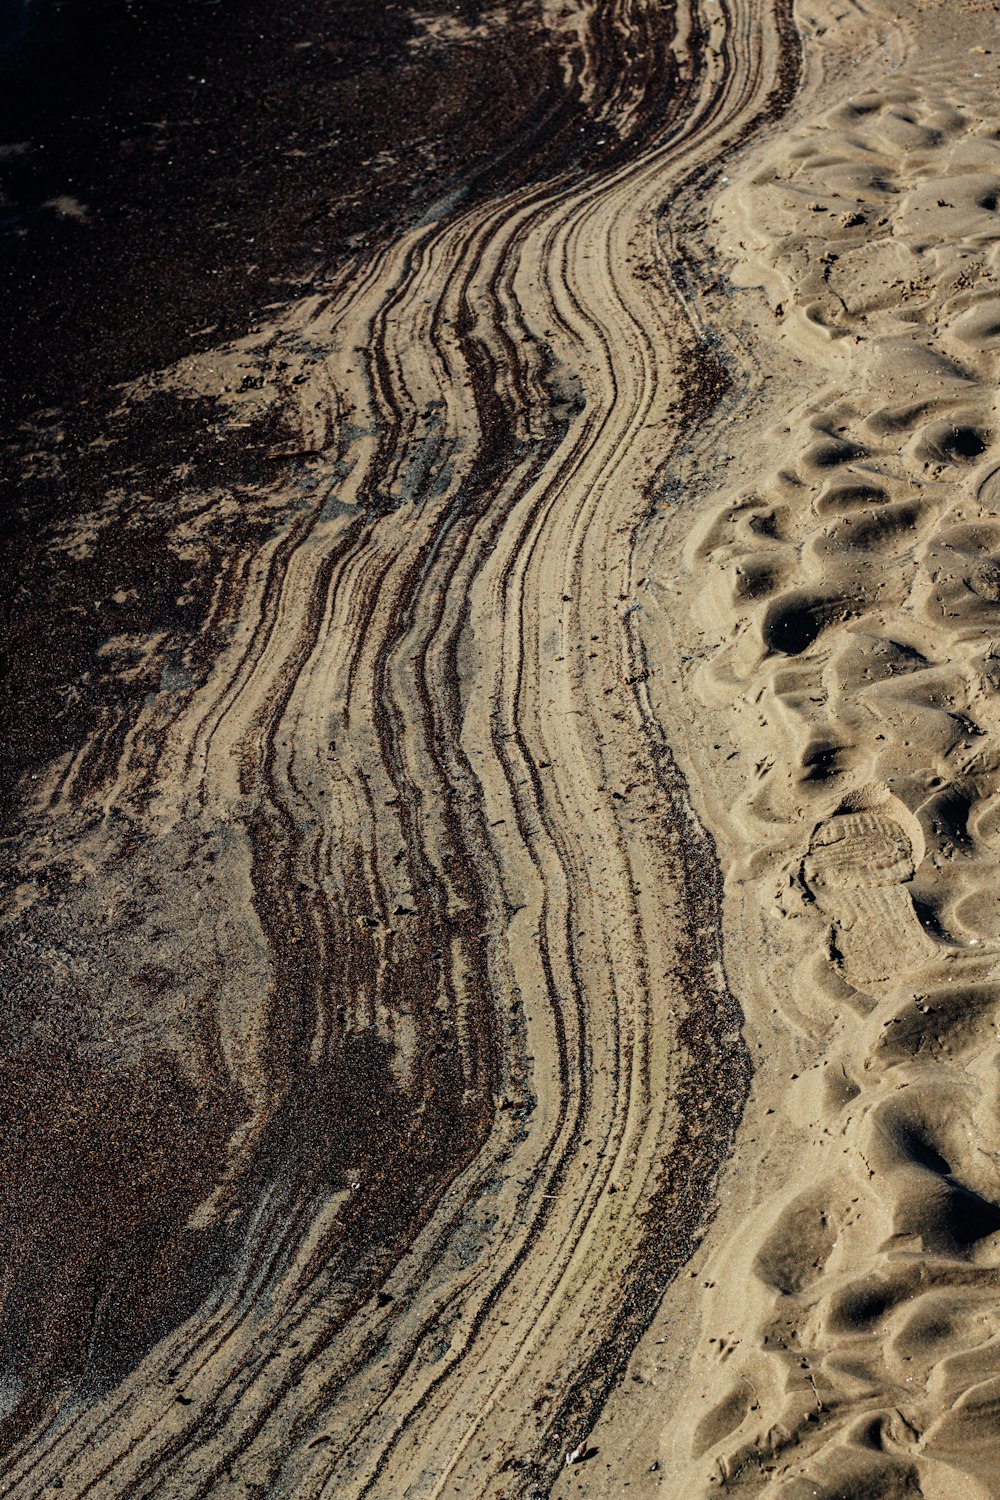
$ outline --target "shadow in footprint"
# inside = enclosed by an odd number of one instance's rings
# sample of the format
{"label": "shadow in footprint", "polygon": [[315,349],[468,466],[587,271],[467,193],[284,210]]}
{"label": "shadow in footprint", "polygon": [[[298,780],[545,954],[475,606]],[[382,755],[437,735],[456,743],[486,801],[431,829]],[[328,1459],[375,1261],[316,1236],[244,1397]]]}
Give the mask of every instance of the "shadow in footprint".
{"label": "shadow in footprint", "polygon": [[768,651],[788,655],[797,655],[808,649],[833,619],[843,617],[845,613],[844,601],[840,597],[826,598],[807,591],[796,591],[773,602],[766,612],[762,627],[762,639]]}

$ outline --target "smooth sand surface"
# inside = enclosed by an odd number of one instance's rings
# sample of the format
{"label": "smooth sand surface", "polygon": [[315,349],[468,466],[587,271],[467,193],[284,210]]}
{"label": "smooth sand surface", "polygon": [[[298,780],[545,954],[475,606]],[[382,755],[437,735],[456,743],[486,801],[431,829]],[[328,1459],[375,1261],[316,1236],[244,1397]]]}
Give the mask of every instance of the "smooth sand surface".
{"label": "smooth sand surface", "polygon": [[[997,1119],[1000,784],[1000,536],[995,373],[1000,351],[1000,28],[992,5],[698,4],[610,3],[538,9],[597,137],[585,166],[554,154],[528,179],[464,207],[461,192],[359,252],[320,290],[269,310],[255,330],[132,383],[121,405],[209,400],[226,440],[281,414],[257,478],[237,488],[194,478],[166,519],[173,557],[214,577],[197,635],[107,629],[99,657],[123,688],[87,739],[32,774],[17,832],[21,877],[6,906],[4,1043],[16,1171],[7,1299],[7,1494],[105,1497],[458,1497],[770,1495],[789,1500],[980,1500],[1000,1494],[1000,1130]],[[53,551],[82,557],[131,500],[118,493],[50,538]],[[451,45],[504,14],[428,18],[420,46]]]}

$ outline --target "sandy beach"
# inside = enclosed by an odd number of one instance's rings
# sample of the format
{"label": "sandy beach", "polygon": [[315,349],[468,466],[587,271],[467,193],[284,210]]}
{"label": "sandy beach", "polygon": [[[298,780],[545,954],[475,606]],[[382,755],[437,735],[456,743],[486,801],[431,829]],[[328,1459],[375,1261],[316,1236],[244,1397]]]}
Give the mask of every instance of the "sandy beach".
{"label": "sandy beach", "polygon": [[[3,1495],[242,1500],[765,1496],[783,1500],[987,1500],[1000,1494],[1000,987],[1000,507],[995,377],[1000,351],[1000,23],[993,3],[651,0],[319,7],[302,2],[259,56],[222,15],[198,22],[232,63],[158,78],[160,111],[89,185],[19,149],[11,158],[13,332],[4,603],[5,810],[0,1068],[6,1106],[0,1196],[8,1252],[0,1297],[0,1485]],[[136,197],[157,154],[180,175]]]}

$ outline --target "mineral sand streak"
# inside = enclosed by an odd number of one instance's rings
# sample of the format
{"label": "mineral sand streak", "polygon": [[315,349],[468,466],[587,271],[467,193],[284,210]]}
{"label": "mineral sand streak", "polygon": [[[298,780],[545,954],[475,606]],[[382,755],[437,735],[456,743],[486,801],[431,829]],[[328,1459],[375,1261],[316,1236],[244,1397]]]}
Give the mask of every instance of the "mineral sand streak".
{"label": "mineral sand streak", "polygon": [[[656,267],[655,218],[675,184],[740,136],[778,95],[784,19],[759,2],[677,11],[639,1],[589,6],[575,62],[605,149],[585,174],[552,168],[533,185],[412,230],[351,271],[336,297],[296,308],[269,337],[327,351],[298,393],[306,447],[319,422],[334,435],[325,485],[242,568],[216,670],[161,737],[155,763],[122,753],[114,796],[144,795],[157,820],[239,821],[249,832],[253,900],[275,975],[253,1016],[232,1008],[218,1017],[226,1066],[246,1102],[223,1181],[199,1212],[210,1225],[252,1178],[259,1186],[239,1255],[205,1302],[108,1395],[28,1439],[15,1460],[10,1492],[40,1496],[57,1473],[73,1495],[238,1495],[248,1483],[269,1496],[518,1496],[550,1478],[617,1376],[666,1283],[695,1244],[748,1075],[721,963],[715,866],[649,702],[633,618],[644,596],[631,551],[653,474],[676,435],[683,328]],[[720,1122],[712,1139],[699,1126],[705,1108]]]}

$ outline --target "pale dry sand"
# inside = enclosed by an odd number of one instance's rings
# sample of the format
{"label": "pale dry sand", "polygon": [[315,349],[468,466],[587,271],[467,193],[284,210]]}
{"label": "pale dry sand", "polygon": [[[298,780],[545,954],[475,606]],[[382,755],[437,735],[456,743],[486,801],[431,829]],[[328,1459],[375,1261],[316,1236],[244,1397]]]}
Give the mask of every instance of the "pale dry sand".
{"label": "pale dry sand", "polygon": [[[71,1256],[43,1328],[34,1367],[8,1394],[30,1414],[7,1453],[11,1495],[362,1497],[769,1494],[791,1500],[977,1500],[1000,1494],[1000,1135],[996,1111],[1000,672],[995,388],[1000,345],[1000,30],[993,7],[802,5],[704,2],[666,26],[658,3],[551,8],[587,106],[615,140],[597,169],[549,176],[469,209],[448,202],[251,335],[139,382],[122,402],[210,396],[228,433],[253,424],[280,392],[295,430],[268,455],[299,467],[239,493],[199,490],[172,523],[175,553],[194,562],[230,534],[199,656],[111,631],[103,649],[123,677],[158,666],[160,687],[131,718],[110,706],[99,735],[38,774],[19,852],[26,875],[7,916],[12,1051],[101,1081],[74,1131],[137,1079],[173,1077],[199,1148],[173,1231],[154,1241],[162,1277],[105,1279]],[[86,1377],[118,1298],[148,1331],[140,1358]],[[147,1245],[171,1150],[140,1152],[128,1232]],[[55,544],[83,550],[116,513],[112,498]]]}

